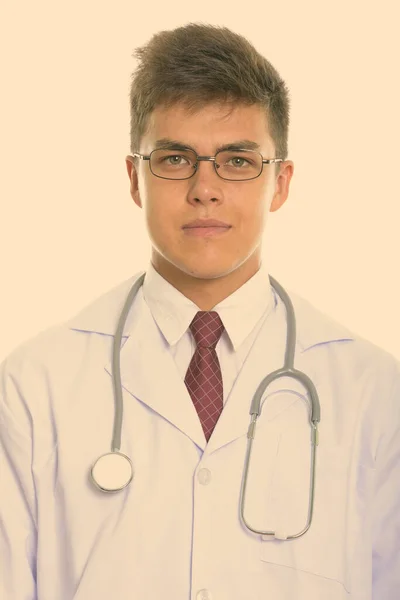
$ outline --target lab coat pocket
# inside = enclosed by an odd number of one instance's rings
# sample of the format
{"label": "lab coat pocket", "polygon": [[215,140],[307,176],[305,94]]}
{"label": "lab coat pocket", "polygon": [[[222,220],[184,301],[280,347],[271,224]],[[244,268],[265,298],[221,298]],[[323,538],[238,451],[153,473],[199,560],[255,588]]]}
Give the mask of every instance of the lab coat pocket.
{"label": "lab coat pocket", "polygon": [[[268,536],[260,536],[260,557],[262,561],[286,567],[335,581],[340,582],[347,591],[351,593],[351,578],[356,548],[364,532],[368,493],[372,486],[373,470],[356,464],[352,459],[351,447],[339,446],[327,446],[322,443],[317,448],[315,471],[315,490],[313,515],[310,528],[305,534],[292,540],[281,540]],[[265,507],[265,515],[268,528],[289,535],[302,531],[307,520],[310,491],[311,444],[302,443],[294,434],[294,441],[282,435],[277,453],[274,471],[271,477],[271,487]]]}

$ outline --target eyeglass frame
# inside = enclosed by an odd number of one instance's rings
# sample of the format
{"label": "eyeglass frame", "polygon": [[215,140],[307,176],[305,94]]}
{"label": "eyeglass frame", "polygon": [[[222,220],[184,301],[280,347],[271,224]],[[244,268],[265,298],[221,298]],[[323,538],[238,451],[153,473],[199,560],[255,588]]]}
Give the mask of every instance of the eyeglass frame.
{"label": "eyeglass frame", "polygon": [[[244,179],[229,179],[221,176],[218,172],[215,160],[217,155],[222,152],[226,152],[226,150],[221,150],[214,156],[200,156],[193,150],[188,148],[186,151],[192,152],[196,157],[196,162],[194,165],[194,171],[189,177],[181,178],[173,178],[163,177],[154,173],[151,168],[151,156],[154,152],[162,150],[174,151],[174,149],[168,148],[157,148],[152,150],[149,155],[146,155],[136,152],[132,154],[133,157],[137,157],[143,160],[148,160],[150,171],[154,176],[167,180],[178,181],[183,180],[187,180],[194,176],[197,171],[199,161],[209,161],[214,163],[214,169],[218,177],[227,181],[247,181],[257,179],[262,173],[264,164],[268,164],[284,162],[284,159],[277,158],[271,159],[265,159],[258,151],[243,148],[232,151],[234,152],[249,152],[257,154],[261,157],[262,161],[260,173],[255,177]],[[176,150],[177,155],[184,150]]]}

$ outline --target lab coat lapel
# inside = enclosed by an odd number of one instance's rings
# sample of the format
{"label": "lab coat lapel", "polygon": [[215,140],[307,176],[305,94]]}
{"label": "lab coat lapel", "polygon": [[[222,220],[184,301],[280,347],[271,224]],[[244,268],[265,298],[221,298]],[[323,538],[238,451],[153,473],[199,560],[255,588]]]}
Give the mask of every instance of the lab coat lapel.
{"label": "lab coat lapel", "polygon": [[[123,336],[120,362],[122,387],[124,402],[128,402],[134,397],[167,420],[195,442],[199,447],[204,448],[206,443],[203,431],[195,408],[191,400],[185,384],[182,380],[170,352],[168,345],[157,326],[148,307],[140,294],[134,313],[134,318],[128,326],[129,336]],[[105,366],[108,373],[112,376],[112,358]]]}
{"label": "lab coat lapel", "polygon": [[[207,446],[207,452],[211,452],[246,434],[250,423],[250,408],[253,397],[262,380],[270,373],[282,367],[284,360],[286,341],[286,316],[284,308],[280,302],[267,317],[249,352],[227,399],[223,410]],[[285,393],[278,402],[269,403],[267,401],[263,404],[262,413],[263,420],[273,420],[275,416],[288,408],[296,401],[297,397],[290,393]],[[263,399],[272,392],[287,390],[296,390],[303,394],[305,389],[300,384],[290,378],[286,377],[273,381],[263,393]],[[297,369],[302,363],[299,354],[301,350],[297,344],[295,361]]]}

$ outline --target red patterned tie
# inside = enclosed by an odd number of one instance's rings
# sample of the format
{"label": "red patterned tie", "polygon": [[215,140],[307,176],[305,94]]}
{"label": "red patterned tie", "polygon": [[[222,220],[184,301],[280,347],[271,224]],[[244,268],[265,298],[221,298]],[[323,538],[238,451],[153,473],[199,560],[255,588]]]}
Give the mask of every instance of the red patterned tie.
{"label": "red patterned tie", "polygon": [[185,383],[189,392],[200,419],[207,442],[221,413],[223,405],[223,386],[220,366],[215,348],[224,330],[224,326],[217,312],[213,311],[198,311],[189,327],[193,335],[197,346],[188,368],[185,378]]}

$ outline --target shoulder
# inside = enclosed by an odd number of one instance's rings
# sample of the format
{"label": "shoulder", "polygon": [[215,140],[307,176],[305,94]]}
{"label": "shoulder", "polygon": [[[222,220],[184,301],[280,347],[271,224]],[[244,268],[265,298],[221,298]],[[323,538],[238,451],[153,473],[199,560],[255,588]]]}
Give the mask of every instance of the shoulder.
{"label": "shoulder", "polygon": [[11,373],[22,376],[34,370],[43,374],[43,370],[63,360],[68,360],[69,356],[73,357],[82,345],[89,343],[89,336],[80,335],[82,332],[110,336],[114,334],[118,318],[126,298],[133,283],[141,273],[137,274],[121,282],[94,299],[75,314],[64,321],[55,324],[43,330],[17,346],[6,356],[0,364],[0,378],[6,373]]}
{"label": "shoulder", "polygon": [[352,330],[314,306],[311,302],[297,294],[291,292],[290,294],[296,318],[298,341],[301,351],[314,356],[319,352],[339,368],[352,374],[354,378],[368,375],[393,381],[400,378],[400,363],[397,358],[381,347]]}

